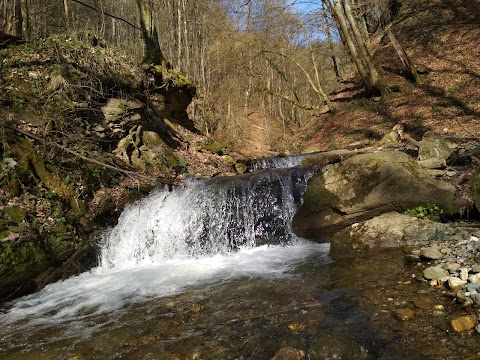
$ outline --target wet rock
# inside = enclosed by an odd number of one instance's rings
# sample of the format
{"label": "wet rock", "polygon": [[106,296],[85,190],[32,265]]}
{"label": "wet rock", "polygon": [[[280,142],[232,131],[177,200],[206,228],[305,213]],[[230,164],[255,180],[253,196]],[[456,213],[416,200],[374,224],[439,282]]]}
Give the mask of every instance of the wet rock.
{"label": "wet rock", "polygon": [[305,359],[305,355],[304,351],[291,347],[283,347],[278,351],[272,359],[273,360],[300,360]]}
{"label": "wet rock", "polygon": [[427,259],[433,260],[437,260],[443,258],[443,254],[441,253],[437,247],[429,247],[421,249],[420,256]]}
{"label": "wet rock", "polygon": [[415,317],[415,313],[413,310],[404,308],[394,309],[394,314],[397,319],[401,321],[407,321],[411,320]]}
{"label": "wet rock", "polygon": [[434,303],[433,299],[427,297],[423,297],[421,298],[417,298],[413,299],[413,303],[416,308],[424,310],[429,310],[433,308],[434,307]]}
{"label": "wet rock", "polygon": [[303,203],[295,215],[293,222],[293,228],[297,235],[319,241],[326,241],[328,236],[354,223],[367,220],[384,213],[391,211],[402,211],[424,205],[429,202],[433,202],[448,213],[457,211],[457,205],[453,202],[455,190],[450,184],[434,179],[411,157],[395,150],[375,153],[358,155],[348,159],[339,164],[327,165],[316,175],[309,180]]}
{"label": "wet rock", "polygon": [[466,331],[473,330],[477,324],[478,321],[477,321],[476,317],[472,316],[458,316],[451,320],[450,324],[454,332],[460,333]]}
{"label": "wet rock", "polygon": [[422,219],[394,212],[390,212],[379,216],[361,223],[354,224],[336,233],[331,240],[331,255],[337,259],[345,259],[355,257],[360,255],[364,255],[373,248],[400,247],[406,245],[415,245],[444,238],[446,234],[454,231],[447,225],[433,222],[427,219]]}
{"label": "wet rock", "polygon": [[448,272],[445,270],[440,266],[432,266],[427,268],[423,271],[423,275],[425,279],[430,280],[440,280],[447,279],[449,276]]}

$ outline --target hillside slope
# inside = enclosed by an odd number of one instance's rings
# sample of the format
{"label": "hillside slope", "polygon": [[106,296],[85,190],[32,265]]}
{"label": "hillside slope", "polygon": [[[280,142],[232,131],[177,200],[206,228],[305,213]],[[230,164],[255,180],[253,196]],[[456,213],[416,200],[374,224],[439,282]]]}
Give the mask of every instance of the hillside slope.
{"label": "hillside slope", "polygon": [[404,123],[408,132],[418,139],[427,131],[447,135],[478,139],[480,135],[480,46],[480,34],[480,0],[438,0],[428,1],[408,0],[403,3],[396,25],[392,28],[399,40],[418,68],[422,70],[421,83],[417,86],[408,81],[404,76],[403,67],[392,46],[384,39],[375,53],[375,58],[381,74],[393,91],[380,103],[364,98],[360,84],[356,83],[353,77],[344,80],[332,97],[339,110],[334,115],[328,114],[318,117],[302,132],[297,141],[304,145],[303,150],[319,150],[331,147],[339,147],[353,142],[378,140],[396,124]]}

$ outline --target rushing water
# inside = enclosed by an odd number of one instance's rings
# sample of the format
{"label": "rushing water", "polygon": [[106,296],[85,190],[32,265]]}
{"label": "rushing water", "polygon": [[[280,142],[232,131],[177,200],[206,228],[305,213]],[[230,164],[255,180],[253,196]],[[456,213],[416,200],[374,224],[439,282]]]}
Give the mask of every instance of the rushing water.
{"label": "rushing water", "polygon": [[400,303],[406,292],[416,292],[415,287],[396,289],[397,280],[407,272],[400,255],[389,252],[372,259],[345,264],[332,262],[328,255],[329,246],[312,243],[296,237],[291,231],[291,219],[302,198],[310,172],[298,168],[271,170],[229,178],[218,178],[207,181],[190,180],[174,191],[158,189],[145,199],[127,208],[120,217],[118,225],[106,234],[101,241],[102,248],[100,265],[89,272],[49,285],[42,291],[16,300],[6,305],[0,317],[0,359],[70,359],[271,359],[280,348],[288,346],[303,350],[307,359],[455,359],[458,354],[470,355],[477,344],[467,340],[452,347],[430,324],[433,317],[417,315],[427,325],[413,336],[404,334],[391,320],[392,298]]}

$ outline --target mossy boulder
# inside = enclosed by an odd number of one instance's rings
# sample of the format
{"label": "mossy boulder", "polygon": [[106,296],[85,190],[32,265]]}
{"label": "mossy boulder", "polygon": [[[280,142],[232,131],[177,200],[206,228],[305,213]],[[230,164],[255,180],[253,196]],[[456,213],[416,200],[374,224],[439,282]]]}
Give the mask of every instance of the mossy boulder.
{"label": "mossy boulder", "polygon": [[326,166],[316,175],[311,178],[308,183],[308,188],[304,196],[304,202],[299,209],[293,219],[293,229],[297,235],[319,241],[329,241],[331,234],[359,221],[364,221],[389,211],[397,211],[402,212],[408,209],[428,203],[435,203],[446,213],[453,213],[459,210],[459,206],[454,199],[455,190],[452,185],[432,178],[413,158],[401,152],[395,151],[387,151],[374,153],[357,155],[341,163]]}

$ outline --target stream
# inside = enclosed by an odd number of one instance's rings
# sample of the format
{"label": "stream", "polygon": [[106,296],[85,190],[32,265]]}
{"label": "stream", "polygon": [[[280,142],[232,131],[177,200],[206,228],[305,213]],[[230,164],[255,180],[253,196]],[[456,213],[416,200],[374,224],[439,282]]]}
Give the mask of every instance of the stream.
{"label": "stream", "polygon": [[[272,359],[281,348],[292,347],[303,351],[307,359],[454,359],[458,342],[450,347],[447,342],[424,348],[425,343],[438,342],[441,331],[432,331],[419,337],[424,328],[405,329],[390,316],[390,297],[401,299],[417,293],[419,287],[400,287],[396,285],[410,270],[397,249],[385,251],[368,260],[338,263],[329,259],[329,245],[315,243],[296,237],[291,230],[291,220],[302,199],[311,171],[298,167],[271,169],[229,178],[220,177],[204,181],[190,179],[173,191],[163,188],[156,189],[147,198],[126,208],[117,225],[101,238],[100,266],[86,273],[49,285],[41,291],[6,304],[0,315],[0,359]],[[473,347],[468,341],[462,344],[467,354]],[[441,294],[431,294],[446,303]]]}

